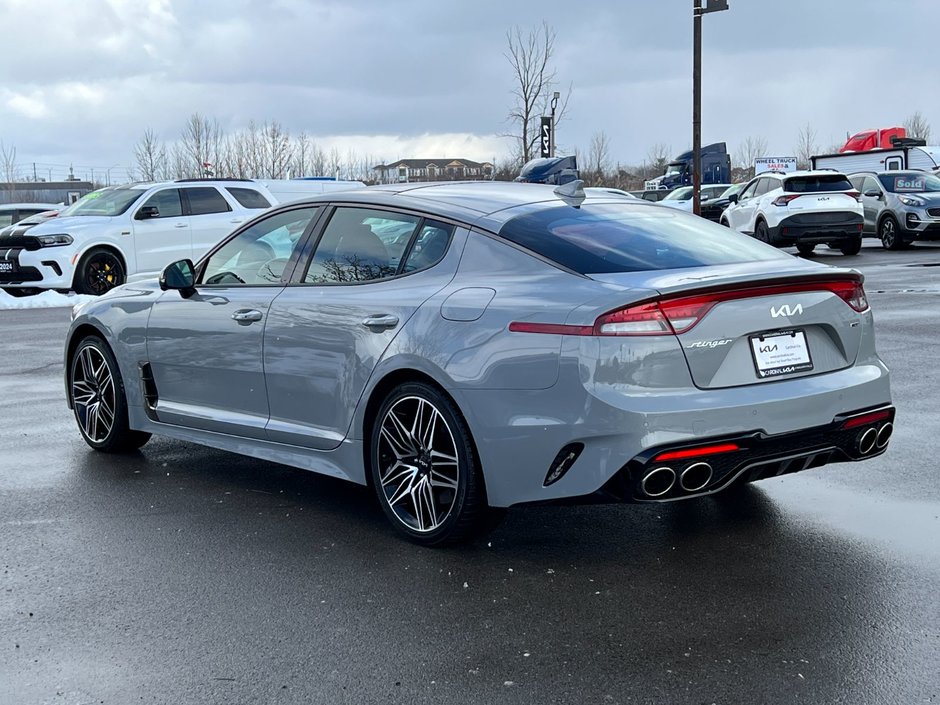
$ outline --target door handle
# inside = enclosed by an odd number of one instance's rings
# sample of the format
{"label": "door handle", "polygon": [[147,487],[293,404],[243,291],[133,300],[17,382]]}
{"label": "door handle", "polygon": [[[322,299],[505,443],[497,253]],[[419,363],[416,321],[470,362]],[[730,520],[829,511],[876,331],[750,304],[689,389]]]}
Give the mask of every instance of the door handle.
{"label": "door handle", "polygon": [[362,325],[371,329],[383,329],[392,328],[398,325],[399,319],[397,316],[389,314],[384,314],[380,315],[375,315],[367,317],[362,321]]}
{"label": "door handle", "polygon": [[253,322],[262,321],[263,315],[260,311],[251,309],[241,309],[232,314],[231,318],[240,324],[244,324],[247,325]]}
{"label": "door handle", "polygon": [[187,223],[178,223],[173,226],[176,228],[184,228],[188,227]]}
{"label": "door handle", "polygon": [[244,219],[242,218],[235,218],[230,220],[230,223],[234,224],[238,224],[242,222],[243,222]]}

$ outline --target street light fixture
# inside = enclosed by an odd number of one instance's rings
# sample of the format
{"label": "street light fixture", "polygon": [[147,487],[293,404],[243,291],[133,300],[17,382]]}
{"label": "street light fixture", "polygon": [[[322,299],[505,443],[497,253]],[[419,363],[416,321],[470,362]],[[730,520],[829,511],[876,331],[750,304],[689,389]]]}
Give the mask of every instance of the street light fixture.
{"label": "street light fixture", "polygon": [[692,160],[693,212],[700,216],[701,208],[700,192],[701,186],[701,45],[702,41],[701,32],[701,16],[707,13],[728,10],[728,0],[706,0],[706,5],[702,8],[702,0],[693,0],[693,149]]}
{"label": "street light fixture", "polygon": [[551,130],[550,153],[551,158],[555,156],[555,149],[556,145],[555,140],[555,118],[557,105],[560,98],[560,91],[554,91],[550,106],[551,108]]}

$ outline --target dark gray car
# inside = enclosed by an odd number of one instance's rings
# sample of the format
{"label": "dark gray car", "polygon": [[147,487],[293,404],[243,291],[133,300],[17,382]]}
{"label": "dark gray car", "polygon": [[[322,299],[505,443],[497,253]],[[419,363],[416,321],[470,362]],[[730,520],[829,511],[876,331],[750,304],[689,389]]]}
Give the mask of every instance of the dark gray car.
{"label": "dark gray car", "polygon": [[392,524],[416,542],[434,544],[462,539],[481,526],[489,508],[589,497],[601,501],[662,502],[705,496],[742,483],[838,462],[866,460],[886,450],[892,427],[888,371],[875,352],[872,314],[858,272],[803,260],[694,216],[621,196],[587,196],[537,184],[478,182],[430,185],[401,184],[332,194],[270,210],[232,233],[195,264],[185,259],[167,266],[160,281],[130,283],[76,308],[65,352],[68,399],[86,443],[100,451],[132,450],[158,434],[320,472],[372,487]]}
{"label": "dark gray car", "polygon": [[903,248],[915,240],[940,240],[940,177],[921,171],[888,171],[884,172],[859,172],[849,176],[853,186],[861,193],[864,210],[864,235],[878,237],[886,249],[895,250]]}

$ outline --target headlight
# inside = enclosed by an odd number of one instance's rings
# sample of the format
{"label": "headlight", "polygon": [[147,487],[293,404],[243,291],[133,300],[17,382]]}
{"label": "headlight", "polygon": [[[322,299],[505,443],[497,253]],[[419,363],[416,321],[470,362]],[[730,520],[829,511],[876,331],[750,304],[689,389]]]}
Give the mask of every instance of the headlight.
{"label": "headlight", "polygon": [[36,240],[39,242],[41,247],[48,247],[69,245],[73,243],[73,238],[67,234],[55,234],[53,235],[44,235],[36,236]]}
{"label": "headlight", "polygon": [[916,197],[906,196],[899,196],[899,199],[904,205],[918,207],[925,205],[925,202],[921,199]]}

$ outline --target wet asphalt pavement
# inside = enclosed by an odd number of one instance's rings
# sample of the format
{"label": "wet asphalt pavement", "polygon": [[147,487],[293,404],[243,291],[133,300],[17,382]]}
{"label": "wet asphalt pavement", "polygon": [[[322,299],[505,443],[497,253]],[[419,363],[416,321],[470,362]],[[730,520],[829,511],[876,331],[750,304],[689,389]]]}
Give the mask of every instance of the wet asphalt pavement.
{"label": "wet asphalt pavement", "polygon": [[0,704],[185,703],[923,703],[940,701],[940,492],[937,474],[940,317],[940,245],[891,254],[869,244],[858,258],[821,253],[822,260],[861,267],[875,313],[879,351],[892,369],[898,425],[888,454],[866,463],[835,465],[757,484],[736,496],[655,506],[538,507],[513,510],[493,534],[469,547],[429,551],[398,540],[366,490],[305,472],[156,437],[137,455],[108,458],[86,448],[64,403],[61,351],[69,310],[0,311]]}

